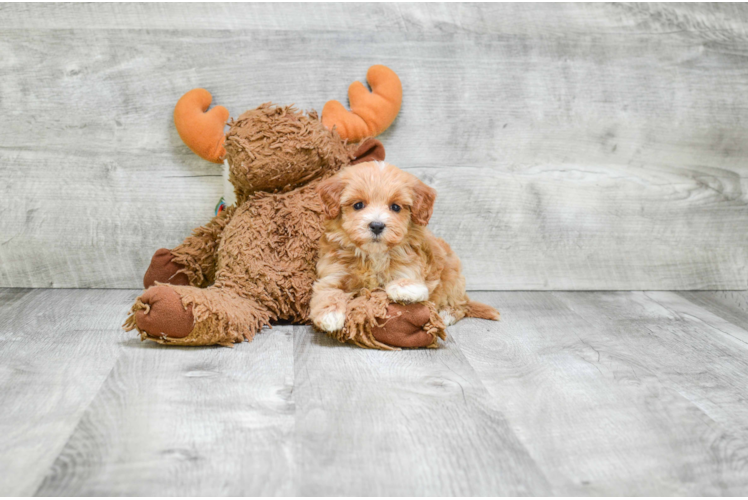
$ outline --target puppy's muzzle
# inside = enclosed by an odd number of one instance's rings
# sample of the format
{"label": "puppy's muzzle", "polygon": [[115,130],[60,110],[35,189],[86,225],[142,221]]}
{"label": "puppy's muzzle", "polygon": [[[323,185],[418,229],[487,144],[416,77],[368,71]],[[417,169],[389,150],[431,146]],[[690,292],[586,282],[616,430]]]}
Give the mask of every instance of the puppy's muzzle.
{"label": "puppy's muzzle", "polygon": [[380,222],[370,222],[369,227],[371,231],[375,236],[379,236],[384,230],[386,226],[384,223]]}

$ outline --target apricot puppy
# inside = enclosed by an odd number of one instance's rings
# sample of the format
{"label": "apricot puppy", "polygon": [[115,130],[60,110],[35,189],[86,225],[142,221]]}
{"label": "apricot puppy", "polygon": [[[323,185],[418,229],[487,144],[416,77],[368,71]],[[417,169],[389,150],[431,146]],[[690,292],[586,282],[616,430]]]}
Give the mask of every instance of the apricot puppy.
{"label": "apricot puppy", "polygon": [[489,306],[469,300],[459,259],[444,240],[434,236],[426,227],[432,214],[436,191],[412,175],[384,162],[367,162],[348,167],[319,185],[318,189],[327,219],[320,245],[320,257],[317,264],[317,276],[311,300],[311,320],[319,328],[330,333],[343,329],[347,302],[363,289],[383,288],[391,300],[402,303],[432,301],[447,327],[466,316],[495,320],[499,319],[499,312]]}

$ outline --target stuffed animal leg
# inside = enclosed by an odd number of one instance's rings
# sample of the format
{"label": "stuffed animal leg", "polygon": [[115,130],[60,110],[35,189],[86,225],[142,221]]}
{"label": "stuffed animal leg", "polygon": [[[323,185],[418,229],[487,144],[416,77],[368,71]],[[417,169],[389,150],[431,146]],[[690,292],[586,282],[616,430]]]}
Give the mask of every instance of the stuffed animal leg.
{"label": "stuffed animal leg", "polygon": [[347,305],[345,326],[343,330],[327,334],[342,342],[348,342],[361,347],[392,350],[402,347],[408,348],[423,347],[437,347],[437,338],[446,339],[445,326],[434,305],[428,302],[404,305],[391,302],[384,290],[371,291],[364,289],[360,295],[350,300]]}
{"label": "stuffed animal leg", "polygon": [[189,286],[176,286],[159,284],[148,289],[137,299],[125,324],[127,330],[137,329],[143,340],[147,339],[163,344],[193,346],[217,344],[227,346],[246,340],[251,341],[255,333],[270,322],[273,313],[251,298],[243,296],[240,290],[216,286],[203,289]]}
{"label": "stuffed animal leg", "polygon": [[[273,314],[251,298],[243,297],[235,290],[218,287],[203,289],[193,287],[158,284],[145,291],[136,301],[124,326],[127,331],[138,330],[142,340],[148,340],[167,345],[200,346],[217,344],[227,346],[246,340],[251,341],[257,331],[269,323]],[[395,350],[399,348],[437,347],[437,338],[445,339],[444,325],[434,306],[428,303],[404,305],[390,303],[384,291],[379,290],[357,297],[349,302],[345,329],[330,336],[341,342],[348,342],[361,347],[389,350]]]}

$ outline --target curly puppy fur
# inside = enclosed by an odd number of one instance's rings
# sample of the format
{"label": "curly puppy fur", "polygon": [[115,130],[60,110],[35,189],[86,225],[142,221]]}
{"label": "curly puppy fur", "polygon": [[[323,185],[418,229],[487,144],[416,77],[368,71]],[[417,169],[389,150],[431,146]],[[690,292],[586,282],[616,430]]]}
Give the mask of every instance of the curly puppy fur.
{"label": "curly puppy fur", "polygon": [[[147,314],[150,309],[143,296],[139,297],[124,325],[127,330],[137,329],[143,338],[165,344],[184,345],[228,344],[252,339],[257,331],[277,320],[307,323],[320,239],[323,233],[324,209],[317,193],[319,184],[353,160],[384,159],[383,149],[378,141],[369,140],[357,145],[347,145],[335,132],[325,129],[313,111],[306,115],[293,108],[266,104],[245,113],[230,124],[225,146],[237,202],[171,250],[173,263],[181,267],[176,276],[186,276],[190,286],[173,286],[173,279],[150,288],[171,287],[181,298],[182,306],[194,316],[194,329],[182,338],[173,338],[157,332],[145,332],[138,323],[138,315]],[[340,339],[366,346],[383,348],[371,337],[371,326],[363,323],[369,317],[353,311],[346,332]],[[379,303],[370,306],[381,309]]]}
{"label": "curly puppy fur", "polygon": [[320,258],[317,265],[318,280],[315,284],[311,305],[311,317],[317,327],[331,333],[343,328],[346,317],[346,304],[362,290],[384,289],[389,299],[401,303],[429,301],[434,304],[445,324],[450,325],[467,316],[498,320],[500,314],[489,306],[468,300],[459,259],[444,240],[435,237],[426,227],[432,214],[436,191],[411,175],[383,161],[361,163],[347,168],[318,186],[328,220],[325,233],[320,244]]}

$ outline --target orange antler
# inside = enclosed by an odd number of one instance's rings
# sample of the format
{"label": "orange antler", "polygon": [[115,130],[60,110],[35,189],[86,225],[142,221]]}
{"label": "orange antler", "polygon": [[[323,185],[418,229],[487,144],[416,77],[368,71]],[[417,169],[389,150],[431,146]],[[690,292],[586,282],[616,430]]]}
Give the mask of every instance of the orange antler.
{"label": "orange antler", "polygon": [[396,73],[384,65],[376,65],[369,68],[367,75],[367,80],[372,89],[370,93],[361,82],[357,81],[351,84],[348,91],[351,112],[347,111],[341,103],[335,100],[328,101],[325,105],[322,112],[322,122],[329,129],[335,127],[341,137],[352,142],[357,142],[366,137],[378,135],[388,128],[398,115],[402,101],[402,84]]}
{"label": "orange antler", "polygon": [[229,117],[229,111],[224,106],[215,106],[212,110],[207,111],[212,101],[212,95],[205,89],[198,88],[190,91],[183,95],[176,104],[174,112],[174,122],[181,139],[193,152],[202,158],[215,163],[221,163],[226,151],[223,146],[224,140],[224,127]]}

